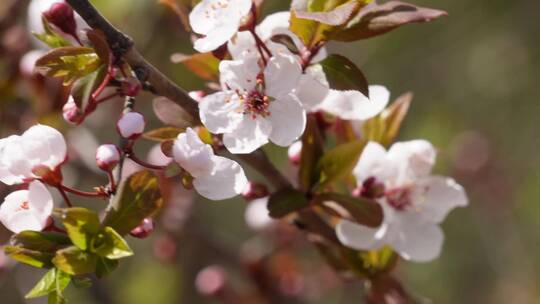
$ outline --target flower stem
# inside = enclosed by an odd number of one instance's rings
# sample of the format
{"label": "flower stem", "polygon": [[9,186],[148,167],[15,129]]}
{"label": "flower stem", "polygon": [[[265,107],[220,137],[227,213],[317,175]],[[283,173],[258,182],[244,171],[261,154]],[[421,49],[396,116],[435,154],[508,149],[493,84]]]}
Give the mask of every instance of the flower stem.
{"label": "flower stem", "polygon": [[73,207],[73,205],[70,200],[66,193],[66,192],[62,187],[61,185],[57,187],[57,188],[59,192],[63,198],[66,204],[69,208]]}
{"label": "flower stem", "polygon": [[71,188],[64,185],[60,185],[58,189],[65,193],[66,192],[74,194],[80,196],[85,197],[89,197],[93,198],[98,197],[104,197],[108,196],[104,193],[96,192],[89,192],[83,191],[76,189]]}
{"label": "flower stem", "polygon": [[146,168],[153,170],[163,170],[167,167],[165,166],[161,166],[150,164],[138,158],[133,152],[134,151],[130,151],[126,154],[128,154],[128,157],[136,163]]}
{"label": "flower stem", "polygon": [[117,187],[114,176],[113,172],[109,170],[107,173],[108,175],[110,186],[110,192],[113,194],[115,194],[117,189]]}

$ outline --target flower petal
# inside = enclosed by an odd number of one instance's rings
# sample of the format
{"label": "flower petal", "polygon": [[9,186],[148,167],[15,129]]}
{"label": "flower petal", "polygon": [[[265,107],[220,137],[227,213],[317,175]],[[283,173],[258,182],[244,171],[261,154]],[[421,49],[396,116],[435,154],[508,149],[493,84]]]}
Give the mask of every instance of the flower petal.
{"label": "flower petal", "polygon": [[199,194],[211,200],[222,200],[230,198],[240,194],[248,184],[248,181],[241,166],[236,162],[226,158],[217,156],[213,156],[212,159],[215,169],[212,174],[195,178],[193,182],[194,187]]}
{"label": "flower petal", "polygon": [[440,227],[435,224],[418,221],[411,217],[412,218],[402,219],[400,227],[391,243],[392,246],[404,259],[416,262],[428,262],[433,260],[439,256],[441,251],[444,240],[444,235]]}
{"label": "flower petal", "polygon": [[393,164],[388,161],[387,157],[387,153],[384,147],[378,143],[370,141],[364,148],[357,164],[353,170],[353,173],[359,185],[368,178],[374,177],[383,182],[384,182],[395,172]]}
{"label": "flower petal", "polygon": [[254,230],[262,230],[270,225],[276,221],[269,216],[268,206],[268,196],[263,198],[257,199],[250,202],[246,208],[244,217],[248,227]]}
{"label": "flower petal", "polygon": [[4,201],[0,207],[0,218],[3,218],[7,219],[10,215],[14,213],[20,209],[22,203],[28,201],[29,194],[29,190],[19,190],[11,193],[5,197]]}
{"label": "flower petal", "polygon": [[246,57],[251,56],[259,56],[254,37],[249,31],[245,31],[243,32],[238,32],[233,38],[229,40],[227,47],[229,52],[234,60],[240,60]]}
{"label": "flower petal", "polygon": [[46,187],[41,182],[37,181],[32,181],[29,186],[28,201],[30,208],[34,211],[35,215],[39,215],[38,218],[47,219],[52,213],[54,206],[53,199],[50,193]]}
{"label": "flower petal", "polygon": [[455,181],[454,179],[440,176],[431,176],[418,183],[417,188],[418,190],[413,193],[413,200],[419,209],[419,213],[423,216],[425,220],[434,223],[441,223],[450,211],[457,207],[463,207],[468,204],[468,200],[464,188]]}
{"label": "flower petal", "polygon": [[199,104],[200,114],[201,121],[210,132],[218,134],[230,132],[235,129],[242,119],[244,115],[238,110],[241,110],[241,104],[236,94],[232,92],[219,92],[205,96]]}
{"label": "flower petal", "polygon": [[272,131],[270,135],[270,140],[274,143],[280,146],[289,146],[303,134],[306,126],[306,115],[305,111],[300,103],[294,95],[290,94],[284,97],[284,98],[272,101],[269,107],[270,116],[267,117],[272,124]]}
{"label": "flower petal", "polygon": [[6,228],[15,233],[18,233],[29,230],[34,231],[40,231],[44,229],[46,225],[46,222],[44,222],[40,219],[35,216],[33,212],[24,210],[26,211],[22,211],[12,214],[5,222],[2,218],[2,222]]}
{"label": "flower petal", "polygon": [[275,98],[279,98],[292,92],[296,88],[298,80],[302,73],[302,69],[298,57],[285,54],[275,54],[269,61],[264,71],[266,90],[266,94]]}
{"label": "flower petal", "polygon": [[212,160],[214,153],[210,145],[204,144],[196,133],[190,128],[188,128],[185,133],[179,134],[173,145],[173,153],[174,159],[181,167],[187,171],[194,177],[209,175],[214,169],[214,164]]}
{"label": "flower petal", "polygon": [[[33,142],[37,144],[33,147],[40,150],[38,151],[30,149],[25,149],[28,157],[38,157],[42,162],[41,164],[45,165],[53,169],[65,161],[67,154],[67,146],[63,136],[60,132],[53,128],[45,125],[35,125],[23,133],[22,138],[25,143]],[[31,156],[27,153],[33,154]]]}
{"label": "flower petal", "polygon": [[371,100],[359,91],[349,90],[351,91],[340,91],[331,89],[326,98],[320,106],[321,109],[329,113],[346,120],[367,120],[379,114],[383,110],[387,103],[378,103]]}
{"label": "flower petal", "polygon": [[272,132],[272,126],[269,120],[258,117],[254,119],[245,115],[243,120],[233,132],[224,134],[223,139],[224,144],[231,153],[236,154],[246,154],[254,151],[267,143],[269,137]]}
{"label": "flower petal", "polygon": [[435,163],[436,157],[436,151],[432,144],[425,140],[414,140],[410,141],[394,143],[388,152],[388,158],[399,166],[398,183],[406,183],[411,180],[415,180],[429,175]]}
{"label": "flower petal", "polygon": [[384,239],[386,227],[384,225],[378,228],[372,228],[360,225],[350,221],[341,219],[335,228],[337,236],[341,243],[348,247],[358,250],[374,250],[379,248],[384,245]]}
{"label": "flower petal", "polygon": [[220,80],[223,90],[230,90],[234,91],[238,90],[242,92],[247,91],[247,92],[251,91],[255,88],[257,75],[259,74],[260,70],[257,57],[247,57],[242,60],[234,60],[236,61],[224,60],[219,64],[220,76]]}
{"label": "flower petal", "polygon": [[295,93],[302,104],[306,110],[310,111],[314,110],[324,101],[330,90],[329,85],[326,79],[325,75],[320,66],[313,66],[306,69],[305,73],[300,76],[297,87]]}

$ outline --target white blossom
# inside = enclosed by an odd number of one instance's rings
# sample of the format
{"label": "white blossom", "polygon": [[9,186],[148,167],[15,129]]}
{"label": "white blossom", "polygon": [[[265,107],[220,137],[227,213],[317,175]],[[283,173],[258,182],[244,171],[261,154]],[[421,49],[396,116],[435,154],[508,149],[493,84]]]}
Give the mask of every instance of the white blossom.
{"label": "white blossom", "polygon": [[435,162],[436,152],[433,146],[425,140],[414,140],[394,144],[387,152],[379,143],[371,142],[366,146],[354,171],[359,187],[363,187],[362,192],[369,196],[370,188],[376,186],[384,186],[384,192],[374,197],[381,204],[384,214],[383,224],[378,228],[371,228],[360,225],[347,220],[341,220],[336,228],[338,237],[345,245],[360,250],[374,250],[386,245],[392,246],[404,259],[420,262],[426,262],[435,259],[440,253],[444,238],[443,233],[439,225],[450,211],[456,207],[466,206],[468,202],[464,189],[451,178],[430,175]]}
{"label": "white blossom", "polygon": [[37,177],[33,171],[39,167],[45,167],[54,172],[67,158],[67,148],[62,134],[53,128],[45,125],[35,125],[24,132],[22,136],[13,135],[6,138],[0,139],[0,181],[8,185],[19,184],[33,179]]}
{"label": "white blossom", "polygon": [[117,129],[121,136],[127,139],[135,139],[141,136],[144,131],[145,127],[145,122],[144,117],[141,113],[135,112],[129,112],[123,114],[117,123]]}
{"label": "white blossom", "polygon": [[244,216],[246,223],[248,227],[254,230],[263,230],[271,225],[276,222],[276,221],[269,216],[268,206],[268,196],[263,198],[257,199],[250,202],[246,208]]}
{"label": "white blossom", "polygon": [[194,178],[193,185],[196,191],[201,195],[212,200],[222,200],[231,198],[242,193],[248,183],[248,181],[241,166],[235,161],[215,155],[210,145],[203,143],[195,131],[188,127],[185,133],[181,133],[174,142],[173,151],[174,160]]}
{"label": "white blossom", "polygon": [[211,133],[224,134],[223,139],[225,145],[230,152],[239,154],[252,152],[270,141],[281,146],[289,146],[304,132],[306,121],[306,113],[293,91],[301,72],[301,66],[294,56],[283,54],[277,54],[269,60],[261,74],[257,57],[246,57],[245,60],[223,61],[220,64],[222,91],[206,96],[199,104],[201,120]]}
{"label": "white blossom", "polygon": [[40,231],[47,227],[49,220],[51,214],[54,206],[52,196],[44,185],[38,181],[34,181],[29,184],[28,190],[21,190],[13,192],[6,197],[0,208],[0,220],[6,228],[15,233],[19,233],[27,230]]}
{"label": "white blossom", "polygon": [[195,6],[189,16],[190,24],[194,32],[204,36],[196,40],[193,47],[200,52],[209,52],[214,50],[223,45],[237,33],[240,27],[251,10],[252,4],[252,0],[203,0]]}

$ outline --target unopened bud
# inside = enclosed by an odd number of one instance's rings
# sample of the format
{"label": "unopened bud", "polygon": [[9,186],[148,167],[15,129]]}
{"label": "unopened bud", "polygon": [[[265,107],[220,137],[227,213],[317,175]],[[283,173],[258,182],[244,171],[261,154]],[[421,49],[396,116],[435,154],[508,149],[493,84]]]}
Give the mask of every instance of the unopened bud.
{"label": "unopened bud", "polygon": [[145,218],[141,223],[140,225],[133,229],[130,233],[131,236],[141,239],[147,238],[154,230],[155,227],[153,219],[149,218]]}
{"label": "unopened bud", "polygon": [[299,165],[301,160],[302,144],[302,142],[300,141],[296,141],[289,147],[288,152],[288,156],[291,163],[295,165]]}
{"label": "unopened bud", "polygon": [[200,271],[197,276],[195,282],[196,288],[199,293],[205,296],[214,297],[219,295],[223,291],[226,286],[226,272],[221,266],[213,265],[214,266],[209,266]]}
{"label": "unopened bud", "polygon": [[50,9],[44,12],[43,15],[48,21],[57,27],[64,32],[68,34],[73,36],[77,36],[77,24],[75,18],[74,12],[70,5],[66,3],[62,2],[58,2],[51,5]]}
{"label": "unopened bud", "polygon": [[201,102],[205,95],[206,95],[204,91],[199,90],[197,91],[190,91],[188,94],[191,98],[198,102]]}
{"label": "unopened bud", "polygon": [[142,114],[137,112],[130,112],[123,114],[121,118],[117,121],[117,129],[119,133],[122,137],[127,139],[134,140],[140,137],[144,131],[145,127],[145,122],[144,118]]}
{"label": "unopened bud", "polygon": [[67,122],[75,125],[81,123],[83,119],[83,114],[82,114],[74,100],[73,96],[69,96],[69,98],[62,110],[63,112],[63,117],[65,120]]}
{"label": "unopened bud", "polygon": [[116,167],[120,160],[120,149],[116,146],[112,144],[105,144],[98,147],[96,154],[96,161],[99,168],[107,172],[112,171]]}
{"label": "unopened bud", "polygon": [[141,85],[138,79],[134,77],[129,77],[122,81],[121,86],[121,91],[123,95],[131,97],[134,97],[138,95],[141,89]]}
{"label": "unopened bud", "polygon": [[268,188],[264,184],[253,182],[249,182],[246,187],[242,193],[242,195],[245,199],[249,201],[265,197],[269,195],[269,193]]}

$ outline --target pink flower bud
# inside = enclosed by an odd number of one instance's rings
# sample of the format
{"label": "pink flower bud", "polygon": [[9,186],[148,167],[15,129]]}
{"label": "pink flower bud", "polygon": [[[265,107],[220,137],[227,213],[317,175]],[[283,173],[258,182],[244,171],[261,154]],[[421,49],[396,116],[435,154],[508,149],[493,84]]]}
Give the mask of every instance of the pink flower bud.
{"label": "pink flower bud", "polygon": [[70,5],[66,3],[62,2],[58,2],[51,5],[50,9],[44,12],[43,15],[49,22],[53,24],[61,30],[66,33],[70,35],[76,36],[77,28],[77,24],[75,18],[74,12]]}
{"label": "pink flower bud", "polygon": [[134,140],[140,137],[144,131],[145,127],[145,122],[144,118],[142,114],[137,112],[129,112],[122,115],[122,117],[118,120],[117,125],[117,130],[121,136],[127,139]]}
{"label": "pink flower bud", "polygon": [[120,160],[120,149],[116,146],[112,144],[106,144],[98,147],[96,154],[96,161],[99,168],[105,171],[112,171],[116,167]]}
{"label": "pink flower bud", "polygon": [[122,81],[121,86],[121,90],[123,95],[127,96],[134,97],[138,95],[141,89],[141,85],[138,79],[134,77],[129,77]]}
{"label": "pink flower bud", "polygon": [[201,90],[197,91],[190,91],[188,94],[191,98],[198,102],[201,102],[205,95],[206,95],[204,91],[200,91]]}
{"label": "pink flower bud", "polygon": [[289,147],[288,152],[289,161],[295,165],[299,165],[301,160],[302,144],[302,142],[300,141],[296,141],[298,142],[295,142]]}
{"label": "pink flower bud", "polygon": [[154,230],[155,226],[153,219],[149,218],[145,218],[141,223],[140,225],[133,229],[130,233],[131,236],[141,239],[147,238]]}
{"label": "pink flower bud", "polygon": [[63,117],[65,120],[67,122],[75,125],[81,123],[83,120],[83,115],[76,104],[74,100],[73,96],[69,96],[69,98],[62,110],[63,112]]}
{"label": "pink flower bud", "polygon": [[221,267],[216,265],[212,265],[214,266],[209,266],[200,271],[197,276],[195,282],[196,287],[199,293],[203,294],[201,295],[212,297],[217,296],[223,291],[226,286],[226,278],[227,278],[225,270]]}
{"label": "pink flower bud", "polygon": [[269,195],[269,193],[268,188],[264,184],[253,182],[249,182],[242,193],[242,195],[245,199],[249,201],[265,197]]}

